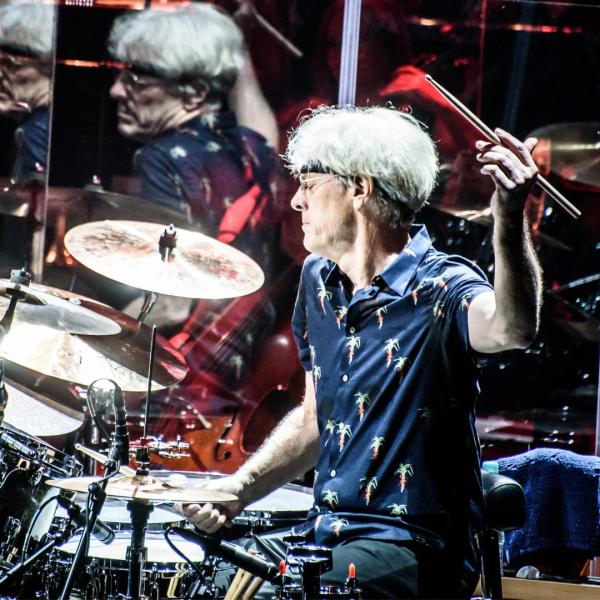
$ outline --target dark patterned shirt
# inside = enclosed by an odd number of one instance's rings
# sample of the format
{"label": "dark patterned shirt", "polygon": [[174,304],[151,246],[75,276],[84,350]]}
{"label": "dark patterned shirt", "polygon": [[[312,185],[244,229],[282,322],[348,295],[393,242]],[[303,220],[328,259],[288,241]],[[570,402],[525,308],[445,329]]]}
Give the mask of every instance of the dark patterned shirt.
{"label": "dark patterned shirt", "polygon": [[190,214],[191,220],[199,224],[203,233],[216,238],[221,220],[227,208],[238,198],[243,196],[255,182],[263,193],[245,226],[233,245],[256,260],[268,272],[270,268],[270,261],[276,236],[276,224],[279,216],[274,204],[271,186],[275,175],[276,157],[272,149],[261,135],[249,129],[239,126],[232,111],[227,111],[194,118],[175,131],[170,131],[148,143],[137,152],[134,159],[135,172],[141,179],[143,197]]}
{"label": "dark patterned shirt", "polygon": [[492,289],[481,270],[467,260],[435,251],[424,226],[414,226],[408,246],[371,284],[352,295],[352,283],[334,262],[312,255],[305,261],[292,325],[304,369],[312,371],[316,392],[320,447],[314,490],[315,505],[308,518],[318,544],[335,545],[351,538],[373,538],[385,540],[411,540],[438,549],[454,544],[472,569],[476,569],[471,529],[478,525],[482,500],[478,443],[474,426],[474,403],[477,394],[473,351],[469,347],[467,316],[470,302],[478,294]]}
{"label": "dark patterned shirt", "polygon": [[24,122],[19,125],[15,132],[15,158],[13,168],[12,177],[18,184],[26,180],[28,175],[37,172],[42,172],[46,170],[48,145],[49,113],[47,107],[36,109]]}

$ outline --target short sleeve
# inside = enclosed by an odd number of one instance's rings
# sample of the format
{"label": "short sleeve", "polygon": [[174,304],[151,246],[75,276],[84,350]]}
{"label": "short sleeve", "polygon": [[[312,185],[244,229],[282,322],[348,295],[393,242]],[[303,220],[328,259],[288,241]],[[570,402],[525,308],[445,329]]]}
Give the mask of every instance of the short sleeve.
{"label": "short sleeve", "polygon": [[300,361],[305,371],[312,371],[312,366],[310,348],[308,336],[307,307],[305,292],[307,288],[306,280],[309,276],[309,269],[305,260],[300,279],[300,282],[292,319],[292,329],[299,356]]}
{"label": "short sleeve", "polygon": [[134,158],[134,168],[142,183],[142,196],[159,203],[170,205],[179,209],[183,199],[181,189],[181,178],[178,172],[174,167],[167,153],[160,148],[149,144],[137,152]]}
{"label": "short sleeve", "polygon": [[440,283],[433,310],[435,318],[440,322],[446,335],[450,336],[457,341],[461,349],[465,351],[471,350],[468,328],[468,311],[473,300],[481,293],[493,291],[493,288],[482,271],[472,262],[462,258],[453,256],[446,263],[439,279]]}

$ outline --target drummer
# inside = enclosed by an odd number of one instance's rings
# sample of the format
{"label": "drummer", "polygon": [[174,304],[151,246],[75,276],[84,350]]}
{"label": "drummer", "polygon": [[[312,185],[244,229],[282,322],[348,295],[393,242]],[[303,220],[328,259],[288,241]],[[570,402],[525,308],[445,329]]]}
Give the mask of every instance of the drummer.
{"label": "drummer", "polygon": [[52,66],[52,49],[54,14],[54,7],[49,5],[31,4],[14,1],[4,3],[0,8],[0,114],[15,121],[19,124],[15,134],[14,162],[11,177],[17,184],[25,182],[33,175],[44,172],[46,168],[48,141],[48,129]]}
{"label": "drummer", "polygon": [[[466,598],[472,594],[480,571],[474,535],[483,522],[479,448],[475,428],[474,405],[477,395],[474,355],[528,347],[537,333],[540,306],[541,272],[530,242],[523,206],[538,172],[530,155],[537,140],[530,138],[523,143],[497,129],[502,146],[478,141],[475,146],[482,173],[496,184],[490,205],[495,219],[494,244],[496,263],[494,289],[473,262],[435,250],[424,226],[414,224],[415,214],[429,198],[439,166],[433,141],[411,115],[388,108],[320,107],[299,126],[289,142],[286,159],[300,183],[291,205],[302,213],[304,244],[311,254],[304,263],[292,326],[306,374],[305,402],[286,417],[260,450],[233,475],[207,485],[236,494],[241,500],[233,507],[185,505],[185,516],[203,531],[216,532],[250,503],[315,466],[314,506],[303,529],[308,541],[333,548],[333,570],[324,576],[325,583],[343,584],[349,563],[355,562],[364,597]],[[279,532],[247,541],[275,562],[285,556],[286,545]]]}
{"label": "drummer", "polygon": [[[228,99],[241,72],[247,80],[249,70],[242,34],[232,18],[214,6],[202,2],[174,9],[138,11],[118,18],[113,25],[108,42],[111,55],[127,66],[118,72],[109,94],[117,103],[118,130],[121,134],[143,143],[134,158],[135,173],[141,179],[142,197],[187,213],[191,221],[200,225],[203,233],[232,244],[258,261],[264,270],[269,271],[276,237],[276,214],[271,186],[275,175],[277,160],[271,145],[259,132],[239,124],[234,113],[228,107]],[[271,113],[266,102],[262,102],[253,126],[270,131],[268,123]]]}

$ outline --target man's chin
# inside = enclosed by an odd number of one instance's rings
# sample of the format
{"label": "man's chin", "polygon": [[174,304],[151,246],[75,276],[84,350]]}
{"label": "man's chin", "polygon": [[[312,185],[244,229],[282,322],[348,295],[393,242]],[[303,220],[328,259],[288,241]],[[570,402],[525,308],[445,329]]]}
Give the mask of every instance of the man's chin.
{"label": "man's chin", "polygon": [[124,136],[138,141],[145,141],[145,140],[138,128],[135,124],[128,122],[119,121],[117,128],[119,133]]}

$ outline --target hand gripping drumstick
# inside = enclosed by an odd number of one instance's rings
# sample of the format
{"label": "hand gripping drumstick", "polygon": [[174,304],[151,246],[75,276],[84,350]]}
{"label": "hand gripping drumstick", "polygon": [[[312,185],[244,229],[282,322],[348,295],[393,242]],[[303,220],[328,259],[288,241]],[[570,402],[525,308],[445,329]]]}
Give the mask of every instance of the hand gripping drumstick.
{"label": "hand gripping drumstick", "polygon": [[[492,129],[491,129],[468,108],[429,75],[425,75],[425,80],[435,88],[448,102],[486,137],[491,142],[498,145],[503,145],[501,141]],[[581,211],[575,206],[539,173],[536,179],[536,183],[564,209],[574,218],[581,216]]]}

